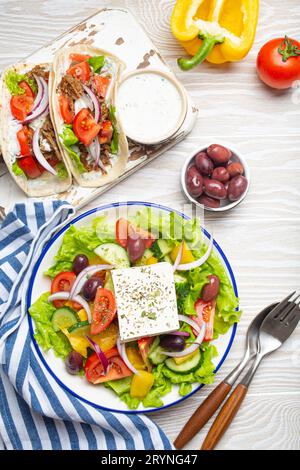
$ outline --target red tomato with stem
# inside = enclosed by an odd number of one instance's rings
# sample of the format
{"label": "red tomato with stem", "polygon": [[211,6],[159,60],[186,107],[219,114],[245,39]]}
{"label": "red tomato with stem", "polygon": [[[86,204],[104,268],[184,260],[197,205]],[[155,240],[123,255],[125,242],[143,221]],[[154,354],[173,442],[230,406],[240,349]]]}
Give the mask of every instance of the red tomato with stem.
{"label": "red tomato with stem", "polygon": [[277,89],[286,89],[291,87],[295,81],[300,79],[300,43],[285,36],[285,38],[277,38],[270,41],[263,46],[260,50],[257,57],[257,72],[261,80],[270,87]]}

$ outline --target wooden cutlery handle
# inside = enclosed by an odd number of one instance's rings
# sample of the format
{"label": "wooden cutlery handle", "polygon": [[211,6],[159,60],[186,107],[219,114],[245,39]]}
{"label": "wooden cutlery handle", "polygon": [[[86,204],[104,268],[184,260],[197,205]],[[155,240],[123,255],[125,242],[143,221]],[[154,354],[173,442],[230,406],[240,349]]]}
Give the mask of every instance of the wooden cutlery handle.
{"label": "wooden cutlery handle", "polygon": [[176,439],[174,443],[175,448],[180,449],[195,436],[198,431],[203,427],[215,412],[223,401],[229,392],[231,388],[231,386],[225,382],[221,382],[210,394],[202,403],[197,409],[185,425]]}
{"label": "wooden cutlery handle", "polygon": [[213,450],[221,438],[224,434],[234,418],[247,392],[248,388],[244,385],[240,383],[234,390],[222,408],[212,425],[202,445],[201,450]]}

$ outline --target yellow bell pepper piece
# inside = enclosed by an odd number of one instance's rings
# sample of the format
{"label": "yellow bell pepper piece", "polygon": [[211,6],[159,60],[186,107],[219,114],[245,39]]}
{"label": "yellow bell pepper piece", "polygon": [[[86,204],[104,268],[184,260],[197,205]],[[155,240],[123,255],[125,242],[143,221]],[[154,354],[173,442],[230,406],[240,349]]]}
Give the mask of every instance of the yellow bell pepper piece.
{"label": "yellow bell pepper piece", "polygon": [[68,339],[73,349],[79,353],[84,357],[87,357],[87,349],[90,345],[88,341],[85,337],[75,336],[70,335],[70,334],[67,329],[62,329],[62,331]]}
{"label": "yellow bell pepper piece", "polygon": [[152,256],[146,261],[147,266],[148,265],[152,265],[158,263],[158,259],[156,257]]}
{"label": "yellow bell pepper piece", "polygon": [[185,356],[179,357],[174,357],[174,361],[175,361],[177,365],[179,365],[185,362],[193,357],[197,354],[198,354],[198,350],[195,351]]}
{"label": "yellow bell pepper piece", "polygon": [[188,53],[194,57],[187,59],[178,59],[178,65],[184,70],[188,70],[199,64],[206,59],[212,63],[220,63],[238,61],[244,58],[252,47],[255,36],[259,10],[259,0],[177,0],[171,18],[171,29],[173,34],[179,41]]}
{"label": "yellow bell pepper piece", "polygon": [[146,366],[139,352],[136,348],[132,347],[127,347],[126,350],[127,356],[130,362],[136,369],[141,370],[147,369],[146,368]]}
{"label": "yellow bell pepper piece", "polygon": [[[182,255],[180,263],[183,264],[189,263],[194,261],[195,259],[193,255],[191,250],[188,247],[185,241],[183,244]],[[171,258],[173,263],[175,263],[178,253],[179,253],[180,245],[176,245],[171,252],[170,255]]]}
{"label": "yellow bell pepper piece", "polygon": [[151,373],[144,371],[140,370],[138,375],[134,375],[131,383],[130,394],[131,398],[136,398],[143,399],[148,393],[152,387],[154,382],[154,377]]}
{"label": "yellow bell pepper piece", "polygon": [[82,309],[78,311],[77,314],[80,320],[80,322],[82,322],[88,320],[88,316],[85,310],[86,309]]}
{"label": "yellow bell pepper piece", "polygon": [[113,348],[116,344],[119,333],[118,328],[114,323],[111,323],[105,330],[101,332],[97,335],[91,336],[91,337],[99,346],[103,352],[108,351],[108,350]]}

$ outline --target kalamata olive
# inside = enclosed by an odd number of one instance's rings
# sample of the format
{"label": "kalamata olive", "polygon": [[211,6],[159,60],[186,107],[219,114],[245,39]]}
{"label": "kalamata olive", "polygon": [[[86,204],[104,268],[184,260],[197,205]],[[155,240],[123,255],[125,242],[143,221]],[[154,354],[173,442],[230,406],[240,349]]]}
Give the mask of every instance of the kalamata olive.
{"label": "kalamata olive", "polygon": [[206,175],[210,176],[212,174],[214,166],[212,161],[207,155],[205,152],[199,152],[195,157],[195,164],[197,168],[202,175]]}
{"label": "kalamata olive", "polygon": [[208,155],[213,161],[216,165],[221,165],[228,162],[232,155],[232,152],[224,146],[216,144],[212,144],[212,145],[208,147],[207,152]]}
{"label": "kalamata olive", "polygon": [[225,186],[220,181],[212,179],[206,178],[204,180],[204,190],[205,194],[213,198],[220,199],[225,199],[227,196],[227,192]]}
{"label": "kalamata olive", "polygon": [[166,350],[177,352],[178,352],[182,351],[185,347],[185,341],[182,336],[170,335],[162,335],[164,336],[160,336],[160,346]]}
{"label": "kalamata olive", "polygon": [[230,178],[230,176],[226,168],[221,166],[214,169],[212,175],[212,179],[214,179],[224,183],[228,181]]}
{"label": "kalamata olive", "polygon": [[216,298],[219,292],[220,282],[219,277],[215,275],[209,275],[208,277],[207,275],[208,283],[203,286],[201,294],[201,297],[204,302],[208,302]]}
{"label": "kalamata olive", "polygon": [[77,275],[84,269],[89,265],[89,261],[86,255],[82,254],[79,254],[74,258],[73,263],[73,272]]}
{"label": "kalamata olive", "polygon": [[202,194],[198,199],[201,205],[202,204],[207,207],[214,208],[219,208],[220,206],[220,201],[221,200],[212,198],[204,194]]}
{"label": "kalamata olive", "polygon": [[68,372],[73,375],[77,374],[82,370],[83,366],[83,359],[81,355],[77,352],[73,351],[68,354],[68,355],[65,360],[65,364]]}
{"label": "kalamata olive", "polygon": [[130,261],[134,263],[135,262],[139,259],[141,258],[144,253],[146,247],[145,246],[145,240],[138,236],[134,236],[134,234],[131,235],[133,236],[128,237],[127,242],[127,251]]}
{"label": "kalamata olive", "polygon": [[196,167],[193,166],[188,169],[187,176],[187,188],[189,192],[193,197],[197,197],[201,195],[203,191],[203,178],[201,174],[199,172]]}
{"label": "kalamata olive", "polygon": [[227,170],[231,178],[232,178],[239,175],[243,175],[244,173],[244,169],[243,165],[239,162],[232,162],[227,166]]}
{"label": "kalamata olive", "polygon": [[240,175],[239,175],[230,180],[227,193],[228,193],[228,199],[231,201],[235,201],[239,199],[247,189],[247,184],[248,184],[247,180],[244,176]]}
{"label": "kalamata olive", "polygon": [[104,284],[103,279],[99,278],[101,277],[92,276],[87,280],[83,286],[82,292],[84,297],[87,301],[93,301],[95,298],[98,287],[103,287]]}

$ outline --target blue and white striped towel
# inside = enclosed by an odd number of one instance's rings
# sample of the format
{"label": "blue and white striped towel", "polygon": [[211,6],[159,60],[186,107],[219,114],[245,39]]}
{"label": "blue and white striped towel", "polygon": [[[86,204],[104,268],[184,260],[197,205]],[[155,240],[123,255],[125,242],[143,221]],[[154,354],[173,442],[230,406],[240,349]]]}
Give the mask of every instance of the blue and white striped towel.
{"label": "blue and white striped towel", "polygon": [[59,386],[41,363],[31,340],[26,315],[26,289],[33,265],[49,237],[74,214],[74,209],[67,203],[56,201],[49,201],[44,203],[39,202],[24,204],[17,204],[12,212],[8,214],[0,229],[0,406],[0,449],[107,449],[111,450],[118,449],[171,449],[172,446],[162,431],[148,418],[143,416],[119,414],[97,409],[79,400]]}

